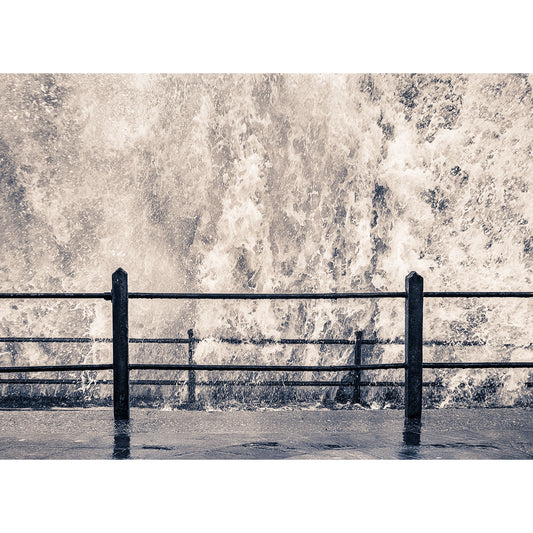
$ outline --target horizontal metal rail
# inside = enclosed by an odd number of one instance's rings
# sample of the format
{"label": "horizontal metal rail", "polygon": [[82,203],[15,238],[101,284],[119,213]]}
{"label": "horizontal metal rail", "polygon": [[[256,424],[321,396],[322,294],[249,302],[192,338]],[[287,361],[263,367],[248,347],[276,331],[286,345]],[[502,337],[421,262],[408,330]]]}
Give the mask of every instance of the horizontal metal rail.
{"label": "horizontal metal rail", "polygon": [[[240,386],[315,386],[353,386],[353,382],[331,381],[263,381],[258,382],[238,380],[217,380],[215,381],[198,381],[195,385],[202,386],[233,385]],[[5,384],[23,384],[27,385],[38,384],[65,384],[80,385],[84,382],[80,379],[0,379],[0,385]],[[162,386],[170,385],[172,386],[189,384],[188,380],[167,380],[144,379],[142,380],[130,380],[130,384],[134,385],[153,386],[153,385]],[[113,385],[113,380],[91,380],[85,383],[91,384],[106,385]],[[368,382],[369,384],[374,382]]]}
{"label": "horizontal metal rail", "polygon": [[[294,380],[282,381],[262,381],[258,382],[238,380],[217,380],[213,381],[198,381],[195,385],[202,386],[233,385],[238,386],[349,386],[354,386],[354,382],[346,381],[320,381],[302,380],[298,381]],[[37,384],[71,384],[80,385],[84,382],[80,379],[20,379],[12,378],[10,379],[0,379],[0,384],[24,384],[28,385]],[[168,380],[145,379],[143,380],[130,380],[130,384],[147,386],[152,385],[162,386],[169,385],[187,385],[189,380]],[[364,386],[403,386],[403,383],[395,382],[359,382]],[[91,384],[112,385],[114,380],[91,380],[85,383]],[[427,383],[424,385],[429,385],[432,383]]]}
{"label": "horizontal metal rail", "polygon": [[322,299],[360,299],[383,298],[406,298],[406,292],[374,292],[362,293],[350,292],[316,293],[156,293],[130,292],[128,296],[131,299],[182,299],[205,300],[275,300],[309,299],[311,300]]}
{"label": "horizontal metal rail", "polygon": [[[247,344],[254,345],[282,344],[293,345],[303,345],[307,344],[312,345],[355,345],[358,341],[350,339],[286,339],[288,338],[274,339],[269,338],[261,339],[252,339],[229,338],[222,337],[213,339],[213,341],[237,345]],[[210,340],[209,338],[200,339],[193,338],[193,342],[200,342]]]}
{"label": "horizontal metal rail", "polygon": [[[264,372],[275,371],[298,372],[327,372],[363,370],[389,370],[406,368],[406,363],[381,363],[358,365],[333,365],[329,366],[317,365],[270,365],[210,364],[184,364],[162,363],[138,363],[129,365],[129,370],[165,370],[184,371],[188,370],[207,371],[255,371]],[[108,370],[113,368],[113,364],[86,364],[84,365],[55,365],[21,366],[0,367],[0,373],[27,372],[50,372],[73,371]],[[423,363],[423,368],[430,369],[506,368],[533,368],[533,362],[434,362],[432,363]]]}
{"label": "horizontal metal rail", "polygon": [[99,338],[77,337],[47,337],[49,338],[41,337],[0,337],[0,342],[5,343],[112,343],[112,338]]}
{"label": "horizontal metal rail", "polygon": [[[298,381],[294,380],[284,381],[263,381],[257,382],[238,380],[217,380],[215,381],[197,381],[196,386],[216,386],[221,385],[244,386],[276,386],[283,387],[287,386],[340,387],[353,387],[355,383],[352,381],[311,381],[306,380]],[[0,385],[10,384],[21,385],[41,385],[46,384],[69,385],[80,385],[84,383],[81,379],[26,379],[18,378],[6,379],[0,378]],[[188,385],[188,380],[168,380],[145,379],[143,380],[130,380],[130,385],[147,386],[167,386]],[[391,387],[396,386],[401,387],[405,386],[405,382],[385,381],[360,381],[359,386],[378,387]],[[92,385],[112,385],[114,380],[91,380],[85,383]],[[443,382],[423,382],[423,386],[428,387],[446,387]],[[496,383],[492,385],[480,385],[479,387],[483,388],[504,387],[503,383]],[[525,382],[524,386],[529,387],[533,387],[533,382]]]}
{"label": "horizontal metal rail", "polygon": [[[358,341],[350,339],[254,339],[228,338],[190,338],[130,338],[128,343],[139,344],[148,344],[152,343],[161,344],[187,344],[192,341],[199,342],[211,340],[217,342],[227,343],[236,345],[243,344],[259,345],[274,344],[286,344],[301,345],[306,344],[317,345],[355,345]],[[0,342],[25,343],[25,342],[62,343],[113,343],[113,338],[69,337],[0,337]],[[360,343],[369,345],[378,344],[403,344],[403,341],[397,340],[385,340],[363,339]]]}
{"label": "horizontal metal rail", "polygon": [[[78,378],[34,378],[30,379],[22,378],[0,378],[0,385],[9,384],[34,385],[52,384],[61,385],[80,385],[84,383],[82,379]],[[110,380],[90,380],[85,383],[95,384],[112,385],[114,381]],[[175,384],[176,382],[169,380],[169,384]],[[157,384],[155,383],[146,383],[149,384]],[[150,379],[145,381],[151,381]]]}
{"label": "horizontal metal rail", "polygon": [[[308,299],[312,300],[319,299],[362,299],[385,298],[406,298],[406,292],[371,292],[359,293],[355,292],[323,293],[173,293],[129,292],[128,299],[181,299],[204,300],[277,300]],[[502,291],[429,291],[423,293],[423,297],[438,298],[533,298],[533,292]],[[111,292],[81,293],[16,293],[11,292],[7,293],[0,293],[0,299],[98,299],[111,300]]]}
{"label": "horizontal metal rail", "polygon": [[[199,300],[258,300],[263,299],[274,300],[311,299],[309,300],[326,299],[358,299],[381,298],[406,298],[405,292],[379,292],[357,293],[352,292],[334,293],[158,293],[130,292],[127,298],[134,299],[176,299]],[[103,292],[101,293],[0,293],[0,298],[7,299],[47,299],[51,298],[80,299],[100,299],[111,300],[111,292]]]}
{"label": "horizontal metal rail", "polygon": [[97,293],[0,293],[0,299],[71,299],[100,299],[111,300],[111,292],[99,292]]}
{"label": "horizontal metal rail", "polygon": [[86,364],[84,365],[46,365],[24,366],[20,366],[0,367],[0,373],[8,373],[21,372],[25,373],[38,372],[51,372],[74,371],[108,370],[113,370],[113,364]]}
{"label": "horizontal metal rail", "polygon": [[[255,345],[276,344],[313,344],[336,345],[355,345],[357,341],[348,339],[255,339],[223,338],[217,338],[212,340],[219,342],[234,344],[251,344]],[[113,338],[65,337],[0,337],[0,342],[12,342],[16,343],[31,342],[60,343],[112,343]],[[211,339],[207,338],[203,339],[195,338],[130,338],[128,343],[139,344],[149,343],[174,344],[187,344],[191,341],[196,342],[200,342]],[[370,340],[365,342],[363,339],[362,344],[377,344],[379,341]]]}
{"label": "horizontal metal rail", "polygon": [[[242,386],[353,386],[355,383],[348,381],[312,381],[308,380],[298,381],[293,380],[285,381],[262,381],[258,382],[238,380],[216,380],[214,381],[198,381],[195,385],[204,386],[231,385]],[[0,379],[0,384],[24,384],[28,385],[35,384],[72,384],[79,385],[84,382],[80,379],[32,379],[12,378],[10,379]],[[130,380],[130,384],[137,385],[155,385],[159,386],[170,385],[187,385],[189,380],[165,380],[146,379],[142,380]],[[403,383],[389,382],[361,382],[360,385],[371,386],[384,386],[403,385]],[[113,380],[91,380],[85,383],[93,384],[112,385]]]}
{"label": "horizontal metal rail", "polygon": [[422,364],[422,368],[433,369],[466,369],[473,368],[471,369],[494,368],[533,368],[533,362],[436,362],[432,363],[428,362]]}
{"label": "horizontal metal rail", "polygon": [[[402,369],[406,367],[405,363],[385,363],[361,365],[333,365],[329,366],[317,365],[258,365],[188,364],[142,363],[128,365],[130,370],[170,370],[181,371],[185,370],[224,371],[274,371],[303,372],[314,371],[318,372],[341,371],[387,369]],[[100,370],[112,370],[113,364],[88,364],[86,365],[60,365],[20,366],[0,367],[0,373],[27,372],[79,371]]]}
{"label": "horizontal metal rail", "polygon": [[130,370],[176,370],[231,371],[256,371],[263,372],[276,371],[299,372],[308,372],[312,371],[320,372],[389,369],[405,369],[405,363],[386,363],[359,365],[333,365],[329,366],[317,365],[250,365],[232,364],[228,365],[218,364],[170,364],[160,363],[150,364],[141,363],[139,364],[129,364]]}
{"label": "horizontal metal rail", "polygon": [[436,298],[486,298],[484,297],[493,298],[529,298],[533,297],[533,292],[517,292],[487,291],[452,291],[450,292],[436,291],[423,292],[423,297]]}
{"label": "horizontal metal rail", "polygon": [[[187,344],[191,341],[196,342],[209,341],[220,342],[238,345],[261,345],[276,344],[299,345],[356,345],[358,341],[351,339],[266,339],[216,338],[196,338],[130,338],[128,343],[135,344]],[[113,338],[71,337],[0,337],[0,343],[112,343]],[[431,340],[422,342],[426,346],[489,346],[509,348],[533,349],[533,344],[523,345],[516,345],[508,343],[498,344],[489,344],[485,341],[457,341]],[[363,345],[404,345],[404,341],[400,339],[363,339],[359,342]]]}
{"label": "horizontal metal rail", "polygon": [[[308,344],[331,345],[355,345],[357,341],[348,339],[254,339],[224,338],[217,338],[212,340],[219,342],[234,344],[250,344],[255,345],[278,344]],[[113,338],[65,337],[0,337],[0,342],[11,342],[16,343],[33,342],[56,343],[113,343]],[[200,342],[211,339],[207,338],[203,339],[195,338],[130,338],[128,343],[137,344],[187,344],[192,341],[195,342]],[[380,341],[361,341],[366,344],[376,344]]]}

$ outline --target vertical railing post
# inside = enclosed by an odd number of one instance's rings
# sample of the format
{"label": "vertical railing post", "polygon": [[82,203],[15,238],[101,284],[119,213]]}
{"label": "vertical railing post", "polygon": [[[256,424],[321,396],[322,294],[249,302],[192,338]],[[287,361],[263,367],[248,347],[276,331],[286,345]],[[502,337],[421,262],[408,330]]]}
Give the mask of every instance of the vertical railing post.
{"label": "vertical railing post", "polygon": [[[188,396],[188,402],[189,406],[194,406],[196,402],[196,374],[194,370],[188,370],[188,380],[187,384]],[[193,329],[189,329],[188,332],[189,341],[188,344],[188,364],[193,366],[194,362],[194,346],[195,342]]]}
{"label": "vertical railing post", "polygon": [[411,419],[420,419],[422,410],[422,374],[423,352],[423,278],[415,272],[411,272],[406,278],[405,325],[405,361],[406,365],[405,374],[405,417]]}
{"label": "vertical railing post", "polygon": [[114,415],[115,420],[129,420],[129,359],[128,344],[129,340],[128,333],[128,293],[127,274],[121,267],[112,274],[112,290],[111,294],[112,306],[113,334],[113,393]]}
{"label": "vertical railing post", "polygon": [[[352,399],[352,404],[361,404],[361,392],[360,388],[361,378],[361,370],[354,370],[354,385]],[[362,332],[358,331],[356,334],[356,343],[354,346],[354,365],[361,365],[362,359],[361,343],[362,337]]]}

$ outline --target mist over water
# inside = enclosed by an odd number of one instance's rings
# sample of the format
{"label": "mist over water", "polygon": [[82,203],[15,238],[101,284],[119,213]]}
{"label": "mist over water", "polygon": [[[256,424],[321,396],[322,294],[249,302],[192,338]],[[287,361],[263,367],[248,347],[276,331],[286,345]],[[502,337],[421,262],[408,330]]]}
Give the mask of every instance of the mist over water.
{"label": "mist over water", "polygon": [[[112,271],[121,266],[128,272],[130,291],[301,292],[403,290],[405,276],[413,269],[424,277],[425,290],[533,290],[533,269],[533,99],[531,75],[0,75],[0,291],[110,291]],[[359,329],[365,338],[392,339],[404,336],[403,300],[320,301],[130,301],[130,337],[185,337],[188,328],[207,340],[197,345],[196,362],[337,364],[351,361],[352,349],[339,347],[232,346],[216,342],[217,337],[353,338]],[[533,304],[527,299],[429,299],[425,301],[424,340],[487,341],[484,347],[424,347],[425,361],[519,361],[532,359]],[[0,304],[0,336],[111,336],[110,302],[3,300]],[[444,389],[424,391],[430,405],[532,405],[529,370],[427,370],[425,379],[442,379]],[[0,365],[111,362],[110,345],[0,344]],[[198,388],[199,399],[212,406],[253,401],[283,402],[333,399],[336,390],[224,387]],[[105,373],[86,373],[81,388],[62,386],[30,387],[2,385],[1,395],[59,395],[96,400],[109,397],[111,388],[92,384],[90,379],[110,377]],[[167,345],[130,346],[130,362],[186,362],[186,347]],[[186,398],[185,387],[147,387],[132,389],[132,395],[177,406]],[[400,405],[402,389],[371,388],[362,393],[369,406]],[[403,361],[403,346],[364,348],[363,361]],[[364,379],[403,380],[402,371],[368,372]],[[199,378],[243,379],[244,374],[199,374]],[[181,376],[177,373],[132,373],[132,378]],[[333,373],[315,377],[341,378]]]}

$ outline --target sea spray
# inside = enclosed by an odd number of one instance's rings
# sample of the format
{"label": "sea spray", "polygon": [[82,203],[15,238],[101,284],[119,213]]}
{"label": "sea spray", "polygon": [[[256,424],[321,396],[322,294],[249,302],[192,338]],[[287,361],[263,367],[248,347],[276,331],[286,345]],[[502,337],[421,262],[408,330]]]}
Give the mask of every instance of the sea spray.
{"label": "sea spray", "polygon": [[[128,272],[131,291],[302,292],[403,290],[405,274],[414,269],[424,277],[426,290],[531,290],[533,280],[532,115],[531,76],[521,75],[15,75],[0,75],[0,165],[1,291],[109,291],[111,273],[120,266]],[[136,337],[183,337],[191,327],[199,338],[214,339],[198,343],[198,359],[207,362],[284,362],[314,364],[348,363],[353,354],[349,348],[224,346],[216,341],[217,337],[264,338],[353,338],[359,329],[370,339],[402,338],[404,325],[402,300],[204,302],[131,300],[130,335]],[[487,344],[480,347],[425,347],[425,360],[531,360],[532,304],[527,300],[426,300],[424,330],[425,340],[479,340]],[[4,300],[0,306],[1,336],[111,336],[110,302]],[[425,390],[432,405],[481,404],[513,405],[531,402],[528,371],[426,371],[424,380],[438,379],[443,387]],[[1,365],[110,362],[110,345],[19,344],[1,346]],[[310,401],[335,398],[335,389],[199,388],[199,395],[206,406],[231,401]],[[185,362],[188,354],[182,345],[131,345],[131,362]],[[180,406],[186,398],[185,387],[134,387],[131,396]],[[74,397],[73,386],[54,385],[39,387],[4,385],[1,395]],[[401,405],[402,389],[372,387],[362,393],[369,405]],[[402,346],[364,347],[363,361],[402,361]],[[87,399],[109,398],[111,387],[93,385],[91,379],[110,377],[104,372],[91,374],[81,389]],[[365,372],[364,379],[402,381],[402,371]],[[219,379],[276,379],[280,375],[218,374]],[[131,379],[165,377],[160,373],[134,372]]]}

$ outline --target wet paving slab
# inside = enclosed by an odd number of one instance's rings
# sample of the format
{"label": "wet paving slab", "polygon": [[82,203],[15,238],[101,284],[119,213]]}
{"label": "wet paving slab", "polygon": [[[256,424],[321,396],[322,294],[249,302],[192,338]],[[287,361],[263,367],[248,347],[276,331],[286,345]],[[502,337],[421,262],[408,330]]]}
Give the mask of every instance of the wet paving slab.
{"label": "wet paving slab", "polygon": [[203,411],[132,409],[131,421],[114,423],[110,409],[0,410],[0,459],[198,459],[207,460],[262,459],[266,460],[289,459],[527,459],[533,458],[533,409],[445,409],[424,411],[421,423],[405,423],[402,410],[331,410]]}

